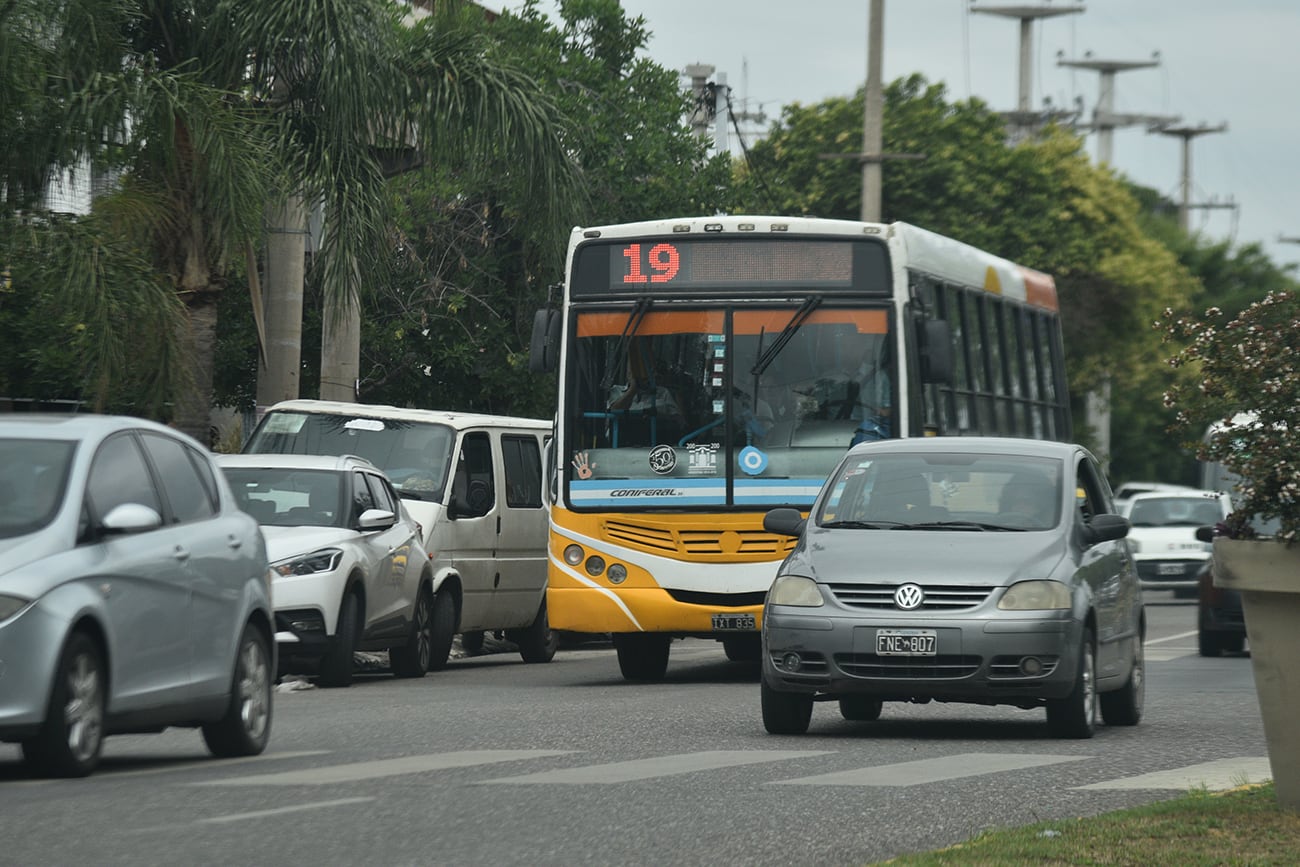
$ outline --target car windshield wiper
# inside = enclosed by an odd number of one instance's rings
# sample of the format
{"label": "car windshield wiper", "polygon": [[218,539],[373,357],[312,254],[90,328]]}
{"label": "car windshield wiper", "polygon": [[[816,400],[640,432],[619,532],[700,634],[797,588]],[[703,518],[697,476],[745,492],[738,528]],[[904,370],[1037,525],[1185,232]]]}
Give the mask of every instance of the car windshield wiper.
{"label": "car windshield wiper", "polygon": [[822,300],[821,295],[813,295],[806,299],[798,309],[776,339],[764,350],[756,361],[751,371],[751,375],[756,378],[761,376],[767,368],[800,328],[804,322],[820,304]]}
{"label": "car windshield wiper", "polygon": [[948,529],[978,531],[991,531],[1024,532],[1027,528],[988,523],[969,521],[934,521],[909,525],[914,529]]}
{"label": "car windshield wiper", "polygon": [[824,523],[819,526],[826,528],[873,529],[911,529],[914,525],[902,522],[883,520],[870,521],[850,520],[837,520]]}

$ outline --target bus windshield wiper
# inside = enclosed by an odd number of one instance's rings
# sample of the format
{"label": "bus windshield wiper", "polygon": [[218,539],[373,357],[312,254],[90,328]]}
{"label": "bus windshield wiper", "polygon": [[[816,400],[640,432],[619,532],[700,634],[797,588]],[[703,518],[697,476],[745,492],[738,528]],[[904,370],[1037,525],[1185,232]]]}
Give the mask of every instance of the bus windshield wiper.
{"label": "bus windshield wiper", "polygon": [[[629,345],[654,302],[652,297],[643,296],[637,299],[620,336],[614,359],[621,364]],[[614,371],[620,364],[615,364],[607,367],[602,382],[602,391],[608,391],[613,382]]]}
{"label": "bus windshield wiper", "polygon": [[823,297],[819,295],[812,295],[804,301],[778,336],[760,355],[751,371],[752,376],[759,377],[774,360],[799,329],[803,323],[821,303]]}

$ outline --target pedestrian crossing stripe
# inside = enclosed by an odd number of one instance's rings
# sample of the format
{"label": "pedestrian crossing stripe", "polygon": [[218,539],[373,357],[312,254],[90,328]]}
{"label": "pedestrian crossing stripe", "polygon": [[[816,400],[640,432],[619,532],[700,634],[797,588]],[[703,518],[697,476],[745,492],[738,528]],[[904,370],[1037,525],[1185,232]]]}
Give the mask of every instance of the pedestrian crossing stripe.
{"label": "pedestrian crossing stripe", "polygon": [[[849,768],[821,774],[768,781],[770,785],[865,787],[907,787],[1094,759],[1092,755],[971,752],[882,765]],[[700,772],[832,755],[837,751],[811,750],[750,750],[703,751],[554,769],[476,781],[480,784],[602,785],[639,782]],[[345,783],[487,765],[573,755],[579,751],[561,750],[498,749],[438,753],[193,782],[197,786],[315,786]],[[1235,757],[1074,787],[1076,791],[1119,789],[1220,790],[1271,778],[1267,757]]]}

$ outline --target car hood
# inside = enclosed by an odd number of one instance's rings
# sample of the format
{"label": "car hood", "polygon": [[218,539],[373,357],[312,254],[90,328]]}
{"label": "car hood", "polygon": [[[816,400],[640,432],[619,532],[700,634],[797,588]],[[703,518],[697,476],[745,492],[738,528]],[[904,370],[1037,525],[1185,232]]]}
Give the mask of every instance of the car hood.
{"label": "car hood", "polygon": [[284,527],[263,525],[261,528],[267,544],[269,561],[274,563],[297,555],[307,553],[327,547],[341,545],[356,540],[359,535],[356,531],[344,528],[328,527]]}
{"label": "car hood", "polygon": [[26,570],[25,567],[71,548],[70,543],[51,527],[47,527],[38,532],[17,537],[0,539],[0,592],[8,592],[31,598],[43,594],[52,583],[41,569]]}
{"label": "car hood", "polygon": [[1060,532],[960,532],[917,530],[824,529],[809,526],[805,539],[781,571],[806,574],[822,583],[938,583],[967,585],[1006,586],[1021,580],[1050,577],[1069,549],[1066,540]]}

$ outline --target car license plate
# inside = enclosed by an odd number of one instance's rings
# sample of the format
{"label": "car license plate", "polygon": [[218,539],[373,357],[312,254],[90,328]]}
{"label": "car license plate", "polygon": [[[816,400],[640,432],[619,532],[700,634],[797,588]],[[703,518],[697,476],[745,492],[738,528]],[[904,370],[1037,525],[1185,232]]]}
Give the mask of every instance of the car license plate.
{"label": "car license plate", "polygon": [[936,656],[936,634],[935,630],[908,629],[887,630],[883,629],[876,632],[876,654],[883,656]]}
{"label": "car license plate", "polygon": [[756,631],[756,622],[754,614],[712,614],[712,630],[717,631]]}
{"label": "car license plate", "polygon": [[1158,565],[1158,574],[1164,576],[1180,576],[1184,574],[1184,568],[1183,564],[1177,563],[1162,563]]}

